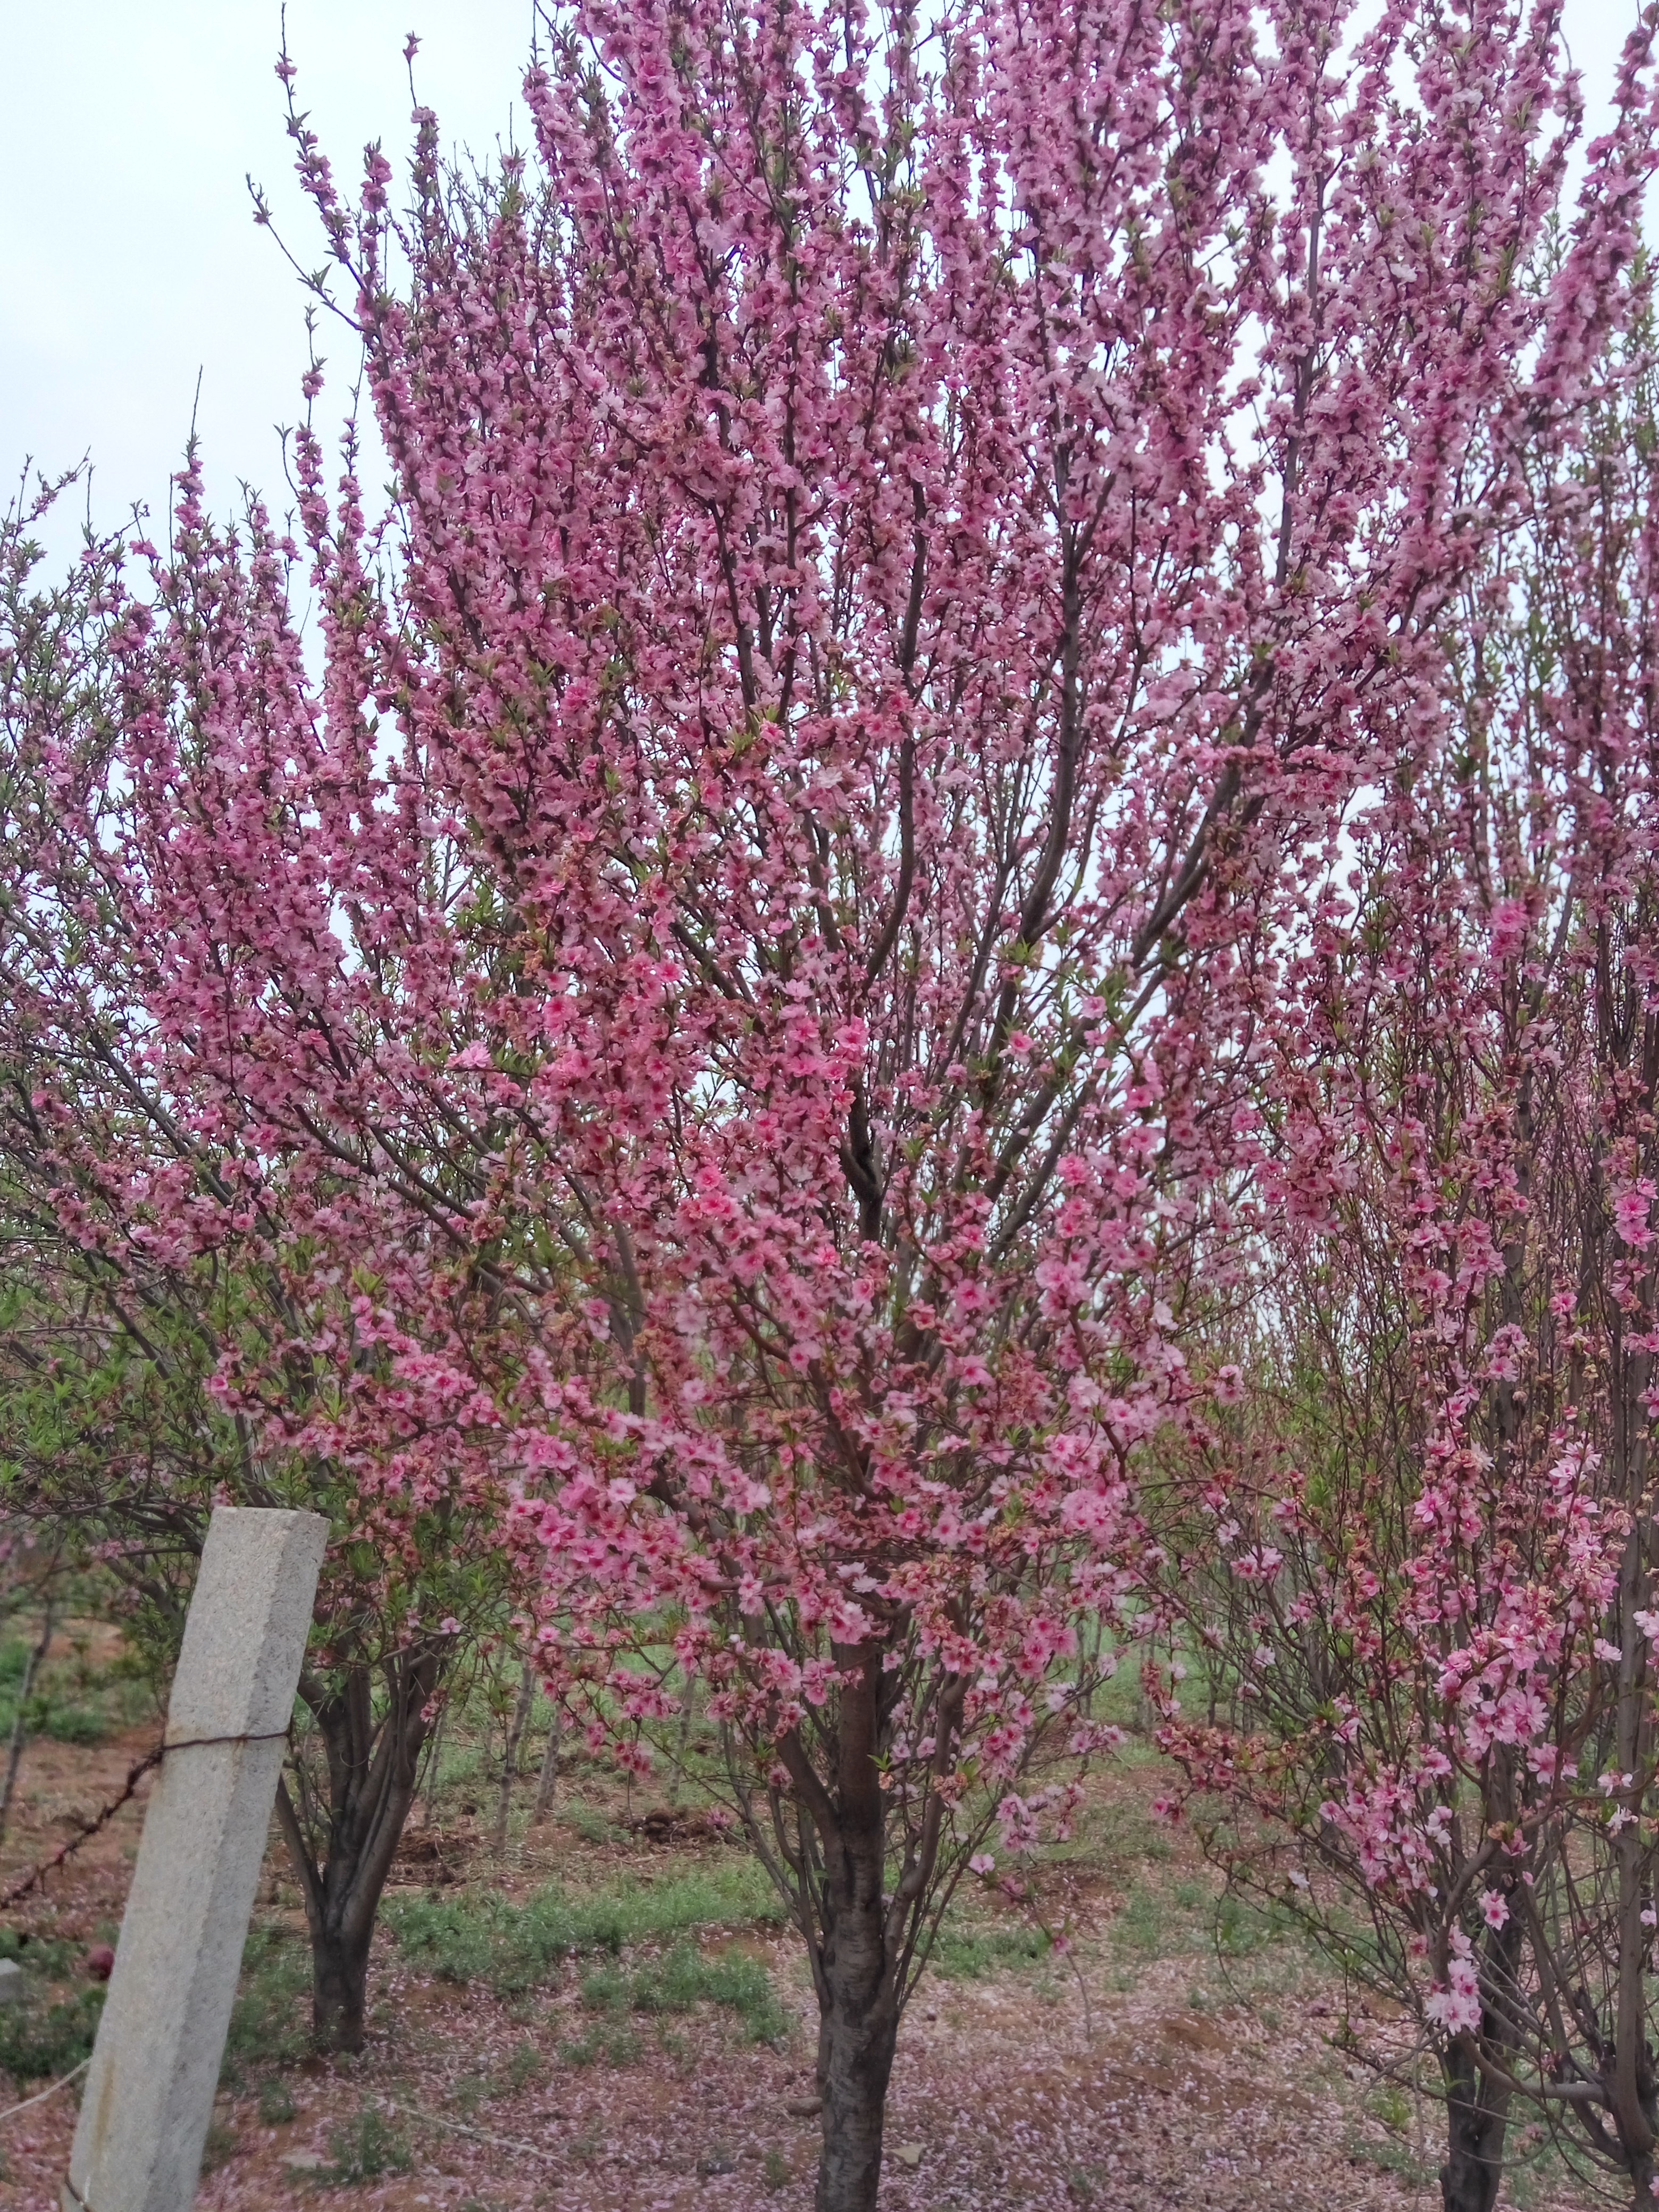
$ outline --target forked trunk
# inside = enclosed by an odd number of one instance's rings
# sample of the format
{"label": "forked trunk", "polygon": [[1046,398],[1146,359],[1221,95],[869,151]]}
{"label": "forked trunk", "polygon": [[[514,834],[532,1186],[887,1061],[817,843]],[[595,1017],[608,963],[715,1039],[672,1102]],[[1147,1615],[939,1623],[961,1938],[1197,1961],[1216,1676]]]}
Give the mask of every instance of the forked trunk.
{"label": "forked trunk", "polygon": [[1500,2189],[1510,2093],[1482,2075],[1461,2039],[1446,2055],[1443,2065],[1447,2093],[1448,2156],[1439,2173],[1443,2212],[1494,2212]]}
{"label": "forked trunk", "polygon": [[313,1954],[313,2040],[321,2051],[352,2052],[362,2049],[365,2033],[367,1972],[379,1904],[414,1797],[428,1709],[441,1671],[441,1649],[434,1644],[402,1652],[381,1667],[386,1694],[380,1712],[375,1711],[374,1672],[367,1663],[345,1667],[333,1685],[302,1675],[300,1694],[313,1713],[326,1755],[328,1782],[326,1803],[313,1803],[300,1771],[298,1804],[283,1778],[277,1789],[278,1821],[304,1896]]}
{"label": "forked trunk", "polygon": [[[1471,2039],[1460,2036],[1442,2059],[1447,2094],[1448,2157],[1440,2172],[1443,2212],[1493,2212],[1499,2193],[1511,2091],[1480,2070]],[[1485,1929],[1479,1958],[1482,1995],[1481,2038],[1488,2048],[1505,2053],[1514,2044],[1505,2008],[1489,2001],[1492,1996],[1513,1991],[1521,1963],[1523,1930],[1519,1915],[1512,1914],[1502,1926]]]}

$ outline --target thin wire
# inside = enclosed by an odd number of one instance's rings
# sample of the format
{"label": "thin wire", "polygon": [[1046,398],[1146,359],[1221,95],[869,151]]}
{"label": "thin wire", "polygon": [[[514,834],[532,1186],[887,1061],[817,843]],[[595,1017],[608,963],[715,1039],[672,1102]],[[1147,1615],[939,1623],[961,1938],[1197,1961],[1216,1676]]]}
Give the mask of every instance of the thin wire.
{"label": "thin wire", "polygon": [[137,1785],[146,1773],[164,1763],[168,1753],[189,1748],[270,1741],[288,1738],[289,1729],[258,1734],[248,1733],[164,1741],[157,1745],[129,1771],[123,1790],[89,1821],[82,1823],[76,1835],[0,1896],[0,1910],[16,1904],[79,1850],[136,1795]]}
{"label": "thin wire", "polygon": [[0,2124],[19,2113],[50,2098],[84,2073],[91,2063],[89,2056],[68,2074],[43,2090],[0,2112]]}

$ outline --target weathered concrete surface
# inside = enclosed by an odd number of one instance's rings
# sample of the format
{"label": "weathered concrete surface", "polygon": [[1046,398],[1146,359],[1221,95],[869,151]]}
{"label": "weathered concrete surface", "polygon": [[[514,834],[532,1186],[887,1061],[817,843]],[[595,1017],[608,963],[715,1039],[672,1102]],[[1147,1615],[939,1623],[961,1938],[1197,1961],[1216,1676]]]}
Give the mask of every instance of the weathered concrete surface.
{"label": "weathered concrete surface", "polygon": [[197,2183],[312,1609],[328,1523],[307,1512],[221,1508],[214,1512],[187,1621],[170,1704],[165,1756],[149,1805],[61,2200],[66,2212],[188,2212]]}

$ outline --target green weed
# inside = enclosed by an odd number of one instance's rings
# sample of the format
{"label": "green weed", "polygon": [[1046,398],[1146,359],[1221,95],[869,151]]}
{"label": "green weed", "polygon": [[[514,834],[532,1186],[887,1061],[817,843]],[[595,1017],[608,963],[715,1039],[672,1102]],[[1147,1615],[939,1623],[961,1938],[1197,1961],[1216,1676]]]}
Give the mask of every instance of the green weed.
{"label": "green weed", "polygon": [[[147,1691],[132,1678],[131,1667],[99,1665],[78,1651],[71,1659],[55,1658],[40,1671],[23,1712],[27,1735],[81,1747],[98,1745],[118,1729],[133,1724],[151,1706]],[[18,1694],[29,1657],[30,1642],[13,1639],[0,1644],[0,1735],[9,1735],[16,1716]]]}
{"label": "green weed", "polygon": [[507,2071],[510,2089],[516,2094],[540,2079],[545,2072],[545,2062],[540,2051],[535,2044],[526,2041],[515,2047],[509,2059]]}
{"label": "green weed", "polygon": [[1171,1917],[1166,1902],[1146,1886],[1137,1883],[1130,1888],[1118,1913],[1110,1923],[1109,1938],[1113,1949],[1151,1959],[1162,1955],[1170,1947]]}
{"label": "green weed", "polygon": [[1255,1903],[1227,1890],[1216,1900],[1214,1929],[1217,1948],[1225,1959],[1245,1959],[1258,1952],[1300,1937],[1300,1928],[1293,1915],[1276,1902]]}
{"label": "green weed", "polygon": [[559,2056],[565,2063],[576,2067],[586,2067],[604,2057],[618,2067],[630,2064],[639,2055],[639,2040],[631,2027],[625,2024],[607,2029],[589,2028],[579,2038],[560,2043]]}
{"label": "green weed", "polygon": [[1413,2115],[1411,2103],[1404,2091],[1395,2084],[1389,2083],[1380,2087],[1371,2101],[1370,2110],[1380,2121],[1395,2133],[1404,2133]]}
{"label": "green weed", "polygon": [[268,2127],[286,2124],[295,2120],[296,2109],[291,2092],[287,2084],[276,2077],[267,2077],[259,2086],[258,2107],[260,2122]]}
{"label": "green weed", "polygon": [[73,1969],[76,1948],[65,1940],[39,1936],[0,1927],[0,1959],[14,1959],[43,1980],[50,1981],[64,1979]]}
{"label": "green weed", "polygon": [[387,2175],[410,2173],[413,2164],[407,2141],[374,2105],[365,2104],[355,2119],[332,2130],[329,2141],[333,2165],[325,2178],[337,2184],[357,2184]]}

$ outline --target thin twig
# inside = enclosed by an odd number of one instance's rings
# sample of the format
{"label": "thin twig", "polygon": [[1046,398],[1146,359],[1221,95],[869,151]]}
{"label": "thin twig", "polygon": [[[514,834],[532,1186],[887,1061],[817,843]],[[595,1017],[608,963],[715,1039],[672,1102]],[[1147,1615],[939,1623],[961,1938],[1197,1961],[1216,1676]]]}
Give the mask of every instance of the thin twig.
{"label": "thin twig", "polygon": [[554,2163],[556,2154],[539,2146],[497,2136],[473,2128],[428,2110],[415,2110],[394,2100],[392,2108],[409,2119],[459,2134],[489,2146],[504,2149]]}

